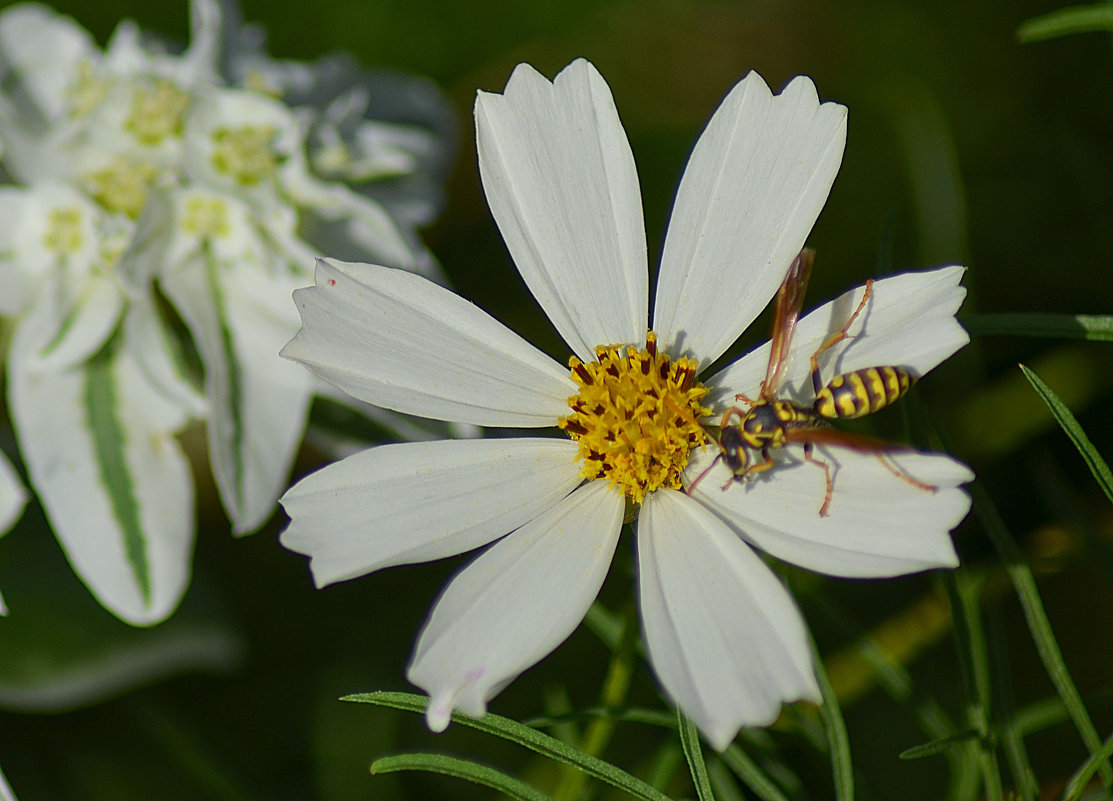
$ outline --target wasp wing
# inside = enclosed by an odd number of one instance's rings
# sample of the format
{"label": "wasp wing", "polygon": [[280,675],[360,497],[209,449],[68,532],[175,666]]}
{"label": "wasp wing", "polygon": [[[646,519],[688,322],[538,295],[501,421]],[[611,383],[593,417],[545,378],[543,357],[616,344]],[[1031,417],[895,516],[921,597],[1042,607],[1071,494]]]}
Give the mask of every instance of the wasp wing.
{"label": "wasp wing", "polygon": [[787,367],[788,356],[796,324],[800,314],[816,251],[805,247],[793,261],[777,293],[769,359],[765,378],[761,387],[761,398],[768,401],[774,399]]}

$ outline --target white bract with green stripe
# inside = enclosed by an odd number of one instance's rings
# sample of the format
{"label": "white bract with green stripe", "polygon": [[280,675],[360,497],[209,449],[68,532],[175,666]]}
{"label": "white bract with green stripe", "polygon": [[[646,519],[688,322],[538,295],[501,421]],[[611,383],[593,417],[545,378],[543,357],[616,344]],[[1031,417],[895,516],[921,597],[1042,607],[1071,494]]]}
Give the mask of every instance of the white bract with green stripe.
{"label": "white bract with green stripe", "polygon": [[[72,566],[104,606],[128,622],[146,626],[172,613],[189,581],[195,519],[191,467],[176,437],[191,419],[206,419],[209,457],[220,496],[236,534],[254,532],[272,515],[305,428],[314,379],[276,354],[299,326],[290,292],[310,282],[314,255],[324,249],[358,254],[438,278],[436,264],[418,243],[415,231],[437,208],[427,171],[439,148],[437,135],[420,126],[381,125],[335,88],[336,64],[323,64],[320,81],[333,95],[314,98],[315,67],[271,61],[226,29],[216,2],[195,0],[192,44],[177,56],[161,50],[129,23],[122,23],[103,52],[75,22],[38,5],[14,6],[0,15],[0,130],[5,168],[16,184],[0,187],[0,311],[13,326],[7,361],[9,405],[18,444],[30,478]],[[401,201],[377,201],[372,181],[388,176],[411,188]],[[295,85],[301,97],[296,108],[279,99]],[[357,71],[349,69],[352,96],[360,97]],[[342,126],[335,118],[333,104],[349,109]]]}

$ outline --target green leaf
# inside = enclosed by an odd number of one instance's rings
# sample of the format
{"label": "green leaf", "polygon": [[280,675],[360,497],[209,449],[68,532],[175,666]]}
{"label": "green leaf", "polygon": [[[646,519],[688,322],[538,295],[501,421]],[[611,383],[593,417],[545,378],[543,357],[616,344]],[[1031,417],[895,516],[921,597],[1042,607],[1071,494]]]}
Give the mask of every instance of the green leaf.
{"label": "green leaf", "polygon": [[1113,31],[1113,5],[1103,2],[1090,5],[1068,7],[1025,21],[1018,29],[1018,38],[1025,43],[1041,41],[1077,33],[1105,31]]}
{"label": "green leaf", "polygon": [[1113,756],[1113,736],[1109,736],[1103,744],[1101,749],[1090,757],[1072,776],[1065,789],[1062,797],[1064,801],[1070,801],[1080,797],[1088,785],[1094,773],[1104,767]]}
{"label": "green leaf", "polygon": [[707,767],[703,757],[697,727],[678,709],[677,716],[681,745],[688,763],[693,782],[699,801],[714,801],[715,797],[711,785]]}
{"label": "green leaf", "polygon": [[848,735],[837,697],[832,688],[816,646],[813,640],[812,646],[815,668],[822,699],[821,711],[831,759],[836,800],[841,801],[853,801],[855,793],[853,767]]}
{"label": "green leaf", "polygon": [[733,743],[719,756],[722,760],[754,794],[765,801],[788,801],[786,796],[737,743]]}
{"label": "green leaf", "polygon": [[1077,315],[1042,313],[963,314],[960,319],[964,326],[972,336],[1023,336],[1113,342],[1113,315]]}
{"label": "green leaf", "polygon": [[[1091,754],[1098,754],[1102,749],[1101,740],[1067,668],[1040,597],[1033,574],[1024,560],[1023,555],[1008,531],[989,495],[977,481],[967,485],[973,499],[974,510],[1002,561],[1016,592],[1040,658],[1059,696],[1065,705],[1080,736]],[[1106,789],[1113,788],[1113,771],[1107,762],[1101,761],[1098,768]]]}
{"label": "green leaf", "polygon": [[963,565],[956,570],[943,576],[951,597],[956,638],[959,644],[959,655],[963,662],[964,705],[967,723],[978,733],[970,759],[978,766],[984,794],[991,801],[1000,801],[1003,797],[1000,767],[997,760],[995,748],[991,741],[990,716],[992,701],[988,650],[982,621],[984,576]]}
{"label": "green leaf", "polygon": [[[587,754],[550,736],[510,719],[489,713],[482,718],[476,719],[455,712],[451,717],[454,722],[497,736],[527,748],[558,762],[575,765],[588,774],[645,801],[671,801],[668,797],[640,779],[602,760]],[[370,704],[420,713],[424,713],[429,699],[415,694],[396,692],[372,692],[345,696],[341,700]]]}
{"label": "green leaf", "polygon": [[467,780],[494,789],[511,798],[521,801],[554,801],[551,797],[514,778],[492,768],[466,760],[437,754],[418,753],[385,757],[374,762],[370,767],[371,774],[376,774],[415,770],[437,773]]}
{"label": "green leaf", "polygon": [[964,746],[978,739],[979,735],[975,730],[970,729],[952,736],[936,740],[906,749],[899,754],[897,758],[906,760],[919,759],[945,753],[960,745]]}
{"label": "green leaf", "polygon": [[1113,472],[1089,439],[1070,410],[1049,387],[1029,368],[1022,364],[1018,367],[1044,401],[1061,427],[1077,448],[1097,482],[1109,500],[1113,503]]}

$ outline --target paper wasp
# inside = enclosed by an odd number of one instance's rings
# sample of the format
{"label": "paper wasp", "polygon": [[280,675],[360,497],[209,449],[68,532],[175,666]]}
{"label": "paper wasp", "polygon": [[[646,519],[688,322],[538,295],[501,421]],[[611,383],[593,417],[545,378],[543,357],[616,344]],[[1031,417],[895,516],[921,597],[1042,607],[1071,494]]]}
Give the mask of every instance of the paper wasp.
{"label": "paper wasp", "polygon": [[776,296],[775,314],[767,370],[756,401],[741,394],[735,396],[745,407],[731,406],[720,419],[719,456],[688,488],[689,494],[720,459],[735,475],[723,489],[775,467],[770,451],[796,442],[803,445],[804,460],[824,469],[827,490],[818,514],[826,516],[831,502],[833,486],[830,465],[814,455],[815,446],[836,446],[859,452],[874,453],[890,472],[918,488],[934,492],[938,488],[917,480],[886,459],[887,453],[901,448],[871,437],[829,429],[828,420],[857,418],[877,411],[901,398],[919,377],[909,369],[897,366],[868,367],[837,375],[824,386],[821,380],[818,359],[824,352],[848,337],[849,329],[867,305],[872,291],[872,280],[867,281],[861,301],[842,328],[830,335],[810,357],[811,377],[815,397],[811,407],[776,396],[787,368],[790,347],[814,260],[815,250],[805,249],[794,260]]}

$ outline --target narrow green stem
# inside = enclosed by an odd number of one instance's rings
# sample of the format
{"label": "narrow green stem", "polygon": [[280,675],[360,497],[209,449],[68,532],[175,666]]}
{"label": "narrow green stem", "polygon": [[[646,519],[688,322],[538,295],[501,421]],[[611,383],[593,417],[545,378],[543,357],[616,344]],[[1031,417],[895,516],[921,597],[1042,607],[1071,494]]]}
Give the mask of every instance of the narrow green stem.
{"label": "narrow green stem", "polygon": [[[612,654],[601,692],[600,705],[607,713],[594,719],[587,727],[579,747],[584,752],[592,756],[600,756],[609,743],[617,723],[616,718],[612,713],[624,705],[628,696],[636,661],[638,624],[635,605],[628,603],[623,611],[623,628],[617,647]],[[588,776],[577,768],[569,766],[562,771],[562,776],[554,794],[555,801],[577,801],[582,797]]]}
{"label": "narrow green stem", "polygon": [[[1007,574],[1012,582],[1039,655],[1058,694],[1067,708],[1077,731],[1092,756],[1102,751],[1102,742],[1067,668],[1039,594],[1034,577],[1019,548],[1008,531],[989,495],[977,481],[969,485],[974,502],[975,513],[980,519],[988,537],[1004,563]],[[1102,784],[1107,791],[1113,788],[1113,768],[1108,760],[1102,760],[1096,768]]]}

